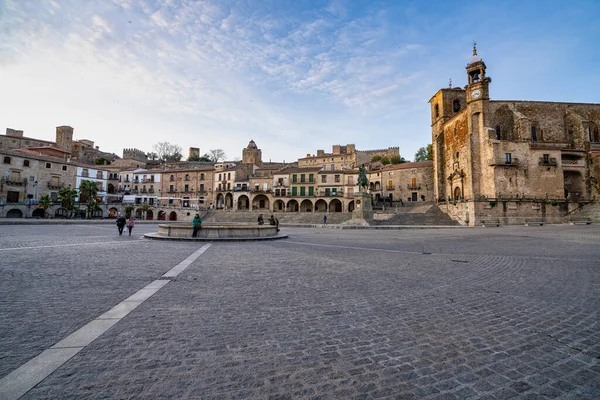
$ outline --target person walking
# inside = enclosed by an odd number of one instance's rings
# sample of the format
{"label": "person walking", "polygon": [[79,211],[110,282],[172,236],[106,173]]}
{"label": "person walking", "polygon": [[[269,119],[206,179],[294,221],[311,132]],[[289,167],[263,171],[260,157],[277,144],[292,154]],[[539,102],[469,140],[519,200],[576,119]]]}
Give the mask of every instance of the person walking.
{"label": "person walking", "polygon": [[131,236],[131,233],[133,228],[135,224],[135,222],[133,216],[129,216],[131,217],[127,220],[126,226],[128,230],[129,236]]}
{"label": "person walking", "polygon": [[197,234],[200,229],[201,231],[202,220],[198,213],[196,214],[192,222],[193,228],[193,232],[192,237],[197,237]]}
{"label": "person walking", "polygon": [[326,225],[327,225],[327,217],[328,216],[324,215],[323,220],[323,224]]}
{"label": "person walking", "polygon": [[125,217],[123,217],[120,213],[117,218],[116,223],[118,229],[119,235],[122,235],[124,227],[125,227],[126,221]]}

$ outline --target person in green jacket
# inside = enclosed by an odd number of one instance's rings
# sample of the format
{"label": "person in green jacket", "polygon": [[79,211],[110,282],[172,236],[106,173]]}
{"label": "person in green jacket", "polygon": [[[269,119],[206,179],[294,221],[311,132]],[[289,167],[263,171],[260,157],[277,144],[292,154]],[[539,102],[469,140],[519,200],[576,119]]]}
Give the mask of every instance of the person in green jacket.
{"label": "person in green jacket", "polygon": [[201,231],[202,220],[198,213],[196,214],[192,222],[193,226],[193,232],[192,237],[197,237],[197,234],[200,229]]}

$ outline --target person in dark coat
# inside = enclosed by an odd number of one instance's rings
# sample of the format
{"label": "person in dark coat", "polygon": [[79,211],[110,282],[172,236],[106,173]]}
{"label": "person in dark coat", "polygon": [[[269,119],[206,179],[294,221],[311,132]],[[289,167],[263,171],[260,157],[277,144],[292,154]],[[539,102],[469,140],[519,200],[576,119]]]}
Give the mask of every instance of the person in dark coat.
{"label": "person in dark coat", "polygon": [[125,217],[120,214],[119,213],[118,219],[117,217],[116,224],[118,229],[119,235],[122,235],[124,228],[126,224],[126,220]]}
{"label": "person in dark coat", "polygon": [[258,225],[263,225],[264,223],[264,219],[262,214],[261,213],[258,217]]}
{"label": "person in dark coat", "polygon": [[202,224],[202,220],[198,213],[196,214],[192,222],[193,228],[193,232],[192,237],[197,237],[197,234],[200,229],[201,231]]}

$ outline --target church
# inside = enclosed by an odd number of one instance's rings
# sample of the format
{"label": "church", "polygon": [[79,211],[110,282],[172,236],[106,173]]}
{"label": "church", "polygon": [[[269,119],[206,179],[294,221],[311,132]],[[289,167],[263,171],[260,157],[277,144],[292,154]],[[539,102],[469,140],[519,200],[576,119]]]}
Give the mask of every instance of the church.
{"label": "church", "polygon": [[434,161],[434,197],[441,209],[463,225],[479,225],[486,219],[496,219],[502,224],[526,223],[528,219],[546,222],[562,222],[568,214],[598,198],[600,173],[600,104],[593,104],[489,99],[491,78],[486,75],[486,64],[477,54],[477,49],[474,44],[472,57],[466,67],[468,83],[464,88],[442,88],[430,99]]}

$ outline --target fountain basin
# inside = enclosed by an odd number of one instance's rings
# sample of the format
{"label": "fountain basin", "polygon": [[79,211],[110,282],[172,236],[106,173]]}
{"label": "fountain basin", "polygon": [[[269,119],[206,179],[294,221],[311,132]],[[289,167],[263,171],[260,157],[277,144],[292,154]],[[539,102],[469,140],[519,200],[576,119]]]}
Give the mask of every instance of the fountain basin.
{"label": "fountain basin", "polygon": [[146,234],[143,236],[150,239],[165,240],[204,241],[235,241],[258,240],[273,240],[287,238],[287,235],[278,233],[276,226],[238,223],[206,223],[202,224],[202,228],[198,233],[196,238],[192,237],[193,227],[191,224],[179,223],[181,224],[160,224],[157,233],[152,233]]}

